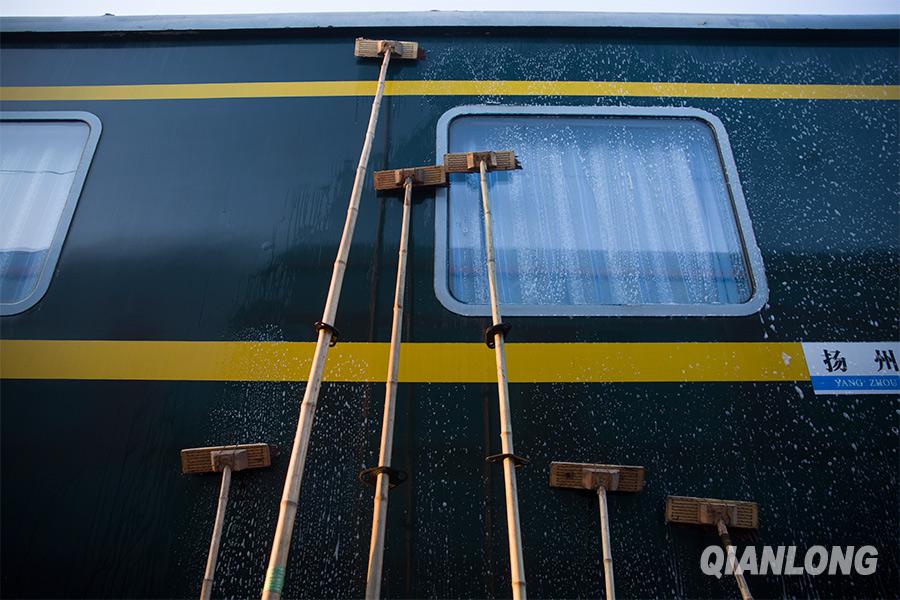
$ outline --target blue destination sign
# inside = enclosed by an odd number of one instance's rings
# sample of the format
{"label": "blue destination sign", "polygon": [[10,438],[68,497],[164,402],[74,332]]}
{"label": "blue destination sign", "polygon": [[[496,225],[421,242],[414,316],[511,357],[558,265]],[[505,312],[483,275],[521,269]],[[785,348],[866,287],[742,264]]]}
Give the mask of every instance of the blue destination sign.
{"label": "blue destination sign", "polygon": [[900,357],[900,342],[830,342],[826,343],[802,343],[804,353],[815,394],[889,394],[900,393],[900,367],[897,362]]}

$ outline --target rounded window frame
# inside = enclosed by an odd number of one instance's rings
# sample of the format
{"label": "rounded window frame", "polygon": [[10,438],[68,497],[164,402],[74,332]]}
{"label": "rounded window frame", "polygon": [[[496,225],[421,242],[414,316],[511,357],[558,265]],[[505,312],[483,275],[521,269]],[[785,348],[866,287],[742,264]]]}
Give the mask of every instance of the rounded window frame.
{"label": "rounded window frame", "polygon": [[47,257],[37,282],[29,295],[14,303],[0,303],[0,317],[12,316],[25,312],[37,304],[46,295],[56,269],[61,251],[68,234],[102,131],[102,125],[100,119],[92,113],[81,111],[0,111],[0,122],[58,122],[77,121],[85,123],[89,128],[88,136],[65,203],[48,249]]}
{"label": "rounded window frame", "polygon": [[[443,157],[449,150],[449,132],[452,121],[460,117],[481,115],[526,116],[594,116],[697,119],[705,123],[713,133],[745,257],[752,289],[750,297],[746,302],[727,304],[675,304],[619,305],[613,304],[543,305],[503,304],[502,311],[505,317],[572,317],[579,316],[602,317],[676,317],[687,316],[704,317],[717,316],[724,317],[747,316],[758,313],[767,303],[769,293],[761,252],[757,244],[727,133],[723,124],[716,116],[704,110],[687,107],[633,107],[466,105],[453,108],[443,114],[438,121],[436,135],[436,157]],[[448,243],[449,235],[449,188],[444,187],[436,189],[435,202],[435,239],[434,286],[436,297],[445,308],[460,315],[478,317],[491,316],[489,304],[471,304],[460,301],[452,293],[449,287]]]}

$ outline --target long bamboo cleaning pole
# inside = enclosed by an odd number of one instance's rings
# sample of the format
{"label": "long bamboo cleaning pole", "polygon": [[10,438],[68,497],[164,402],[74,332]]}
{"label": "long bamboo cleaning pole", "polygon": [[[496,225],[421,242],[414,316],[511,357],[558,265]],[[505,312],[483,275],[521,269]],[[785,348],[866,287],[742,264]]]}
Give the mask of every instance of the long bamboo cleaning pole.
{"label": "long bamboo cleaning pole", "polygon": [[745,578],[736,558],[736,553],[731,543],[730,535],[724,521],[720,518],[716,523],[716,528],[726,552],[727,559],[738,584],[739,589],[743,600],[753,600],[753,598]]}
{"label": "long bamboo cleaning pole", "polygon": [[753,600],[750,590],[736,557],[729,533],[728,526],[742,529],[757,530],[759,526],[758,506],[756,502],[682,496],[668,496],[666,500],[665,518],[667,523],[706,526],[714,526],[726,551],[727,565],[736,579],[743,600]]}
{"label": "long bamboo cleaning pole", "polygon": [[[408,176],[404,185],[404,198],[396,280],[389,362],[387,375],[380,446],[379,467],[390,467],[392,455],[392,445],[398,382],[399,358],[402,330],[402,321],[405,290],[409,227],[413,181]],[[365,598],[372,600],[380,597],[382,573],[384,542],[390,484],[389,474],[383,471],[377,474]]]}
{"label": "long bamboo cleaning pole", "polygon": [[207,600],[211,597],[218,554],[223,534],[224,519],[228,502],[232,473],[250,469],[263,468],[271,465],[271,447],[264,443],[249,443],[224,446],[206,447],[182,449],[180,453],[181,459],[181,470],[183,474],[221,473],[222,477],[213,530],[205,572],[201,588],[201,600]]}
{"label": "long bamboo cleaning pole", "polygon": [[342,236],[334,266],[328,294],[321,323],[328,325],[319,328],[317,342],[308,380],[301,406],[299,419],[287,472],[277,525],[262,594],[263,600],[279,600],[283,589],[287,560],[297,511],[303,473],[322,377],[333,332],[333,325],[337,310],[348,256],[357,218],[360,199],[384,90],[385,79],[392,52],[388,49],[384,54],[375,95],[351,194]]}
{"label": "long bamboo cleaning pole", "polygon": [[214,577],[219,549],[222,536],[223,526],[230,488],[231,474],[231,466],[225,465],[222,471],[222,478],[216,514],[207,563],[201,589],[201,600],[210,600],[212,592]]}
{"label": "long bamboo cleaning pole", "polygon": [[580,490],[593,490],[597,494],[599,507],[603,566],[603,578],[605,582],[606,600],[615,600],[615,588],[607,496],[607,492],[623,492],[638,493],[644,488],[645,468],[641,466],[631,465],[599,464],[559,462],[552,462],[550,472],[550,487]]}
{"label": "long bamboo cleaning pole", "polygon": [[597,491],[600,515],[602,551],[603,557],[606,600],[615,600],[615,593],[613,563],[611,555],[611,550],[606,489],[602,484],[597,489]]}
{"label": "long bamboo cleaning pole", "polygon": [[[504,345],[504,334],[498,330],[494,335],[496,365],[498,381],[498,391],[502,452],[505,456],[503,462],[506,502],[507,527],[513,597],[516,600],[523,600],[527,597],[519,518],[515,461],[511,456],[514,452]],[[491,214],[488,193],[486,161],[482,159],[480,163],[480,176],[484,221],[487,267],[493,326],[501,325],[498,289],[496,279]]]}

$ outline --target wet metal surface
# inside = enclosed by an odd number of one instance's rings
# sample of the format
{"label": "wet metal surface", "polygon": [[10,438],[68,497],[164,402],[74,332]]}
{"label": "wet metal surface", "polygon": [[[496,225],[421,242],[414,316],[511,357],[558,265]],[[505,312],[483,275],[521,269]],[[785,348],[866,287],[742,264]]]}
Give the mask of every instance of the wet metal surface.
{"label": "wet metal surface", "polygon": [[[2,102],[3,110],[86,110],[100,117],[104,130],[55,275],[45,298],[30,311],[1,321],[4,339],[211,340],[313,340],[311,323],[319,318],[371,100],[365,97],[133,101]],[[890,396],[815,396],[809,382],[511,384],[517,451],[534,462],[518,476],[528,589],[533,597],[597,597],[602,587],[595,497],[548,488],[550,461],[645,464],[648,480],[643,494],[609,498],[620,597],[737,597],[735,582],[701,575],[698,556],[716,538],[711,532],[664,525],[663,504],[667,494],[749,499],[760,503],[760,544],[877,546],[879,570],[870,577],[748,577],[757,596],[876,597],[897,595],[897,400]],[[2,595],[10,597],[191,597],[199,591],[219,480],[179,474],[180,448],[262,440],[289,451],[303,383],[36,381],[0,380]],[[403,96],[386,98],[370,168],[434,163],[435,125],[439,116],[456,105],[494,103],[697,107],[720,117],[728,131],[771,290],[769,303],[756,316],[720,318],[517,318],[510,343],[553,341],[877,341],[898,339],[898,122],[895,102],[692,98]],[[897,84],[896,35],[610,31],[547,34],[384,30],[385,36],[418,40],[428,59],[392,71],[396,79],[656,81]],[[495,597],[510,593],[501,481],[482,461],[498,451],[494,391],[485,384],[402,384],[394,452],[411,479],[391,497],[383,591],[387,597]],[[374,79],[373,65],[352,58],[353,38],[373,31],[335,29],[330,32],[53,39],[3,35],[1,84],[8,86]],[[382,387],[377,383],[329,383],[322,388],[286,585],[287,597],[355,597],[363,594],[372,492],[356,480],[357,471],[376,463]],[[401,204],[379,198],[366,186],[337,324],[347,341],[387,341]],[[249,598],[261,590],[285,469],[283,455],[269,470],[234,475],[214,595]],[[432,197],[425,194],[413,213],[406,336],[409,341],[478,342],[485,322],[451,313],[438,304],[433,288],[434,218]]]}

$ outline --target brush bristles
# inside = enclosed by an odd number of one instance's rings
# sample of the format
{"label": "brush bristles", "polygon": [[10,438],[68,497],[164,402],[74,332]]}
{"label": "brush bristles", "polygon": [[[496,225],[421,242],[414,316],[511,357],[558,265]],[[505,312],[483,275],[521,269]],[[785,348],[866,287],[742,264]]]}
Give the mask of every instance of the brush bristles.
{"label": "brush bristles", "polygon": [[571,489],[590,489],[585,486],[585,472],[596,471],[603,473],[618,473],[617,477],[613,478],[617,483],[608,491],[629,492],[640,492],[644,487],[645,469],[641,466],[554,462],[551,464],[550,479],[550,486]]}
{"label": "brush bristles", "polygon": [[407,178],[411,178],[413,187],[441,186],[446,184],[446,174],[444,168],[440,165],[402,169],[376,171],[374,175],[374,186],[376,190],[383,190],[402,189]]}
{"label": "brush bristles", "polygon": [[355,56],[360,57],[375,58],[383,56],[385,51],[391,51],[394,58],[409,60],[417,60],[419,53],[419,46],[417,42],[407,41],[383,40],[373,40],[362,38],[357,38],[355,42],[355,48],[354,52]]}
{"label": "brush bristles", "polygon": [[511,150],[486,151],[459,153],[449,153],[444,155],[444,167],[447,172],[479,172],[481,160],[485,162],[488,171],[513,170],[520,168],[515,152]]}
{"label": "brush bristles", "polygon": [[737,528],[758,529],[758,505],[754,502],[691,497],[669,496],[666,501],[666,521],[671,523],[715,526],[718,520],[724,521],[727,526]]}
{"label": "brush bristles", "polygon": [[194,448],[181,450],[181,465],[183,474],[190,474],[216,472],[213,459],[213,453],[240,450],[246,451],[247,464],[246,468],[260,468],[270,466],[271,462],[270,445],[263,443],[244,444],[225,446]]}

